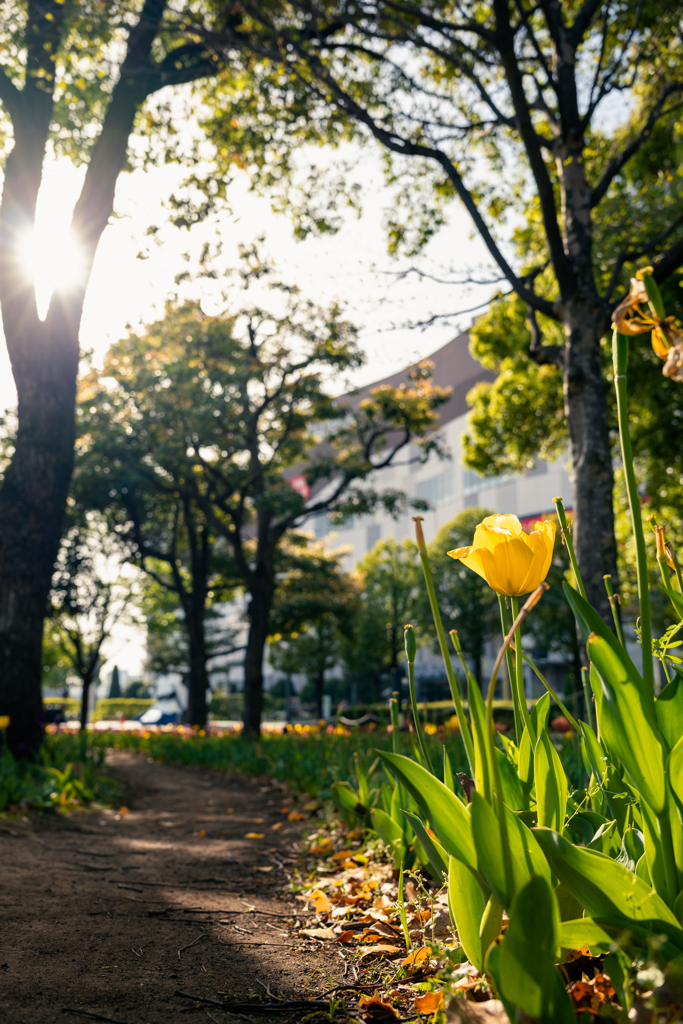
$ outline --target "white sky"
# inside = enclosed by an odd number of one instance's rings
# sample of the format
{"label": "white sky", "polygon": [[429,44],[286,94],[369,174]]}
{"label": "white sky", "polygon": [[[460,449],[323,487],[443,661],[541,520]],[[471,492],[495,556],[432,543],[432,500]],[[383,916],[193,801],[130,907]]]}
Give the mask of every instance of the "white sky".
{"label": "white sky", "polygon": [[[353,383],[363,384],[385,376],[434,351],[472,322],[469,314],[435,324],[423,331],[404,328],[405,323],[471,307],[487,300],[497,286],[443,285],[413,276],[399,281],[392,275],[416,262],[425,270],[442,277],[463,276],[481,268],[490,265],[481,242],[472,238],[469,217],[454,204],[449,225],[439,232],[420,261],[392,260],[387,256],[381,218],[390,196],[382,190],[379,158],[364,152],[362,178],[368,185],[361,219],[351,212],[339,234],[296,242],[288,218],[272,213],[269,201],[249,193],[246,174],[234,182],[229,195],[233,212],[189,231],[168,226],[163,202],[183,178],[183,170],[174,165],[120,176],[114,215],[100,242],[86,301],[81,330],[81,347],[93,350],[98,363],[109,345],[125,333],[127,323],[136,326],[160,314],[177,272],[196,269],[198,255],[205,240],[215,241],[218,227],[223,243],[222,264],[237,266],[237,246],[265,234],[267,250],[286,281],[298,283],[303,294],[324,305],[336,298],[345,305],[348,318],[361,327],[361,342],[368,363],[356,373]],[[26,259],[36,282],[39,307],[45,310],[54,282],[67,281],[79,258],[67,242],[68,225],[84,174],[65,160],[46,166],[34,239],[27,239]],[[115,662],[134,676],[140,671],[143,652],[138,630],[120,629],[110,642],[105,674]],[[0,408],[15,405],[15,391],[4,341],[0,337]],[[207,313],[216,310],[210,295],[217,287],[209,281],[191,287],[201,287]],[[162,226],[156,240],[144,234],[151,224]],[[181,255],[189,251],[192,257],[188,264]],[[135,258],[142,251],[148,258]]]}

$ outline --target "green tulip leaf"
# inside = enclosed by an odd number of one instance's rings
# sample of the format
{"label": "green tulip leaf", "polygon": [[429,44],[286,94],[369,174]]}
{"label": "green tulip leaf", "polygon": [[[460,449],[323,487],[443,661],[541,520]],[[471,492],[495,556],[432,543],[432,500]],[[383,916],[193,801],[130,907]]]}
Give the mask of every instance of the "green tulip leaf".
{"label": "green tulip leaf", "polygon": [[600,721],[602,734],[608,746],[618,758],[636,789],[657,814],[661,814],[666,804],[666,783],[664,769],[664,753],[658,733],[653,703],[645,698],[641,687],[626,670],[624,660],[616,655],[611,644],[594,634],[589,639],[587,647],[589,658],[599,673],[603,686],[603,699]]}
{"label": "green tulip leaf", "polygon": [[372,808],[371,813],[372,827],[386,846],[390,848],[396,867],[404,861],[406,850],[402,828],[382,808]]}
{"label": "green tulip leaf", "polygon": [[666,934],[676,947],[683,951],[683,932],[675,916],[660,896],[640,878],[615,861],[600,853],[574,846],[557,833],[548,829],[539,828],[534,830],[534,835],[557,878],[572,891],[590,917],[603,925],[630,929],[641,934],[643,927],[653,932]]}
{"label": "green tulip leaf", "polygon": [[435,878],[439,883],[448,872],[448,855],[441,845],[428,833],[426,827],[417,815],[408,811],[403,812],[410,823],[418,839],[422,845],[434,873]]}
{"label": "green tulip leaf", "polygon": [[512,873],[511,890],[508,890],[500,826],[495,811],[475,790],[472,794],[472,830],[479,858],[480,868],[498,902],[505,908],[509,907],[516,892],[535,874],[544,877],[550,883],[550,872],[546,861],[530,830],[509,808],[505,807],[508,846]]}
{"label": "green tulip leaf", "polygon": [[519,1007],[530,1017],[541,1024],[575,1024],[576,1019],[570,998],[565,989],[555,965],[556,951],[559,945],[560,925],[556,902],[551,888],[546,879],[534,876],[517,893],[510,908],[508,926],[501,946],[499,966],[499,980],[502,992],[509,1002]]}
{"label": "green tulip leaf", "polygon": [[424,768],[406,756],[380,751],[380,757],[391,770],[400,784],[406,788],[431,825],[445,851],[476,870],[478,862],[472,831],[472,822],[466,806],[442,783]]}
{"label": "green tulip leaf", "polygon": [[470,712],[475,755],[476,772],[475,777],[476,790],[490,803],[493,793],[493,772],[491,763],[486,709],[480,688],[474,679],[470,678],[468,688],[468,699]]}
{"label": "green tulip leaf", "polygon": [[521,783],[515,769],[502,751],[496,747],[495,752],[504,803],[513,810],[522,810],[526,803]]}
{"label": "green tulip leaf", "polygon": [[470,961],[480,972],[483,968],[482,943],[480,933],[486,902],[480,886],[471,870],[462,862],[451,856],[449,860],[448,875],[448,897],[451,914],[460,941]]}
{"label": "green tulip leaf", "polygon": [[568,793],[567,778],[559,757],[546,731],[542,731],[538,737],[535,750],[534,766],[537,806],[537,820],[539,825],[561,831],[564,826]]}
{"label": "green tulip leaf", "polygon": [[600,925],[590,918],[583,917],[578,919],[560,922],[559,931],[560,944],[563,949],[576,950],[586,946],[590,949],[592,955],[597,956],[608,951],[614,940]]}

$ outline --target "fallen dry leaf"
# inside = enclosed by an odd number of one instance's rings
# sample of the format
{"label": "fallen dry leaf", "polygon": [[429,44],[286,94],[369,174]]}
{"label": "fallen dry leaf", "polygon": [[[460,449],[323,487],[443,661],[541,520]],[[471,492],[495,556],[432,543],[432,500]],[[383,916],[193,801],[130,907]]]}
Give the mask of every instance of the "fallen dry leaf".
{"label": "fallen dry leaf", "polygon": [[509,1019],[500,1000],[494,999],[481,1002],[473,1002],[464,998],[454,997],[449,1004],[446,1017],[447,1024],[509,1024]]}
{"label": "fallen dry leaf", "polygon": [[309,937],[324,940],[335,940],[337,937],[333,928],[317,927],[319,928],[310,928],[301,930],[300,934]]}
{"label": "fallen dry leaf", "polygon": [[231,806],[230,808],[226,808],[225,812],[226,814],[230,814],[234,813],[234,810]]}
{"label": "fallen dry leaf", "polygon": [[381,997],[377,991],[371,996],[361,996],[359,1000],[359,1010],[364,1020],[373,1021],[393,1020],[397,1019],[399,1015],[395,1008]]}
{"label": "fallen dry leaf", "polygon": [[414,998],[416,1012],[428,1014],[433,1013],[442,1008],[443,1004],[443,992],[439,991],[427,992],[420,996]]}
{"label": "fallen dry leaf", "polygon": [[379,956],[383,955],[392,956],[402,953],[399,947],[392,945],[378,943],[370,946],[360,953],[360,958],[365,959],[374,956]]}
{"label": "fallen dry leaf", "polygon": [[343,860],[350,857],[354,855],[356,851],[352,850],[343,850],[339,851],[332,855],[331,859],[332,861]]}
{"label": "fallen dry leaf", "polygon": [[302,821],[306,820],[306,816],[296,811],[290,811],[287,816],[289,821]]}
{"label": "fallen dry leaf", "polygon": [[253,832],[249,832],[245,834],[245,838],[250,839],[260,839],[264,837],[264,835],[262,834],[257,833]]}
{"label": "fallen dry leaf", "polygon": [[413,966],[429,959],[431,951],[429,946],[422,946],[413,950],[412,950],[408,956],[401,962],[401,966]]}
{"label": "fallen dry leaf", "polygon": [[196,837],[205,837],[206,833],[205,830],[201,830],[192,834]]}
{"label": "fallen dry leaf", "polygon": [[273,870],[273,865],[268,865],[270,866],[255,866],[254,870],[257,871],[265,872],[269,872]]}
{"label": "fallen dry leaf", "polygon": [[121,806],[118,810],[118,813],[121,814],[126,815],[130,813],[129,808],[125,806]]}
{"label": "fallen dry leaf", "polygon": [[271,830],[277,830],[282,828],[283,827],[283,823],[282,822],[278,822],[271,826]]}
{"label": "fallen dry leaf", "polygon": [[353,930],[346,930],[336,937],[339,943],[346,944],[350,942],[353,938],[355,933]]}
{"label": "fallen dry leaf", "polygon": [[252,823],[261,824],[265,820],[261,817],[256,817],[251,819]]}
{"label": "fallen dry leaf", "polygon": [[310,895],[309,899],[313,904],[317,913],[327,913],[331,911],[332,907],[330,902],[326,894],[320,890],[316,890]]}

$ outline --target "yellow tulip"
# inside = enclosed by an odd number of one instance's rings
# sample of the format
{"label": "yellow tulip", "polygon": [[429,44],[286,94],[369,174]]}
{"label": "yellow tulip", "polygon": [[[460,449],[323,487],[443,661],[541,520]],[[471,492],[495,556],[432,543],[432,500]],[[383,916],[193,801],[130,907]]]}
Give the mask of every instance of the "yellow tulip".
{"label": "yellow tulip", "polygon": [[0,730],[4,730],[8,728],[10,723],[10,717],[5,715],[6,716],[0,716]]}
{"label": "yellow tulip", "polygon": [[547,575],[552,558],[556,528],[554,523],[548,520],[536,523],[531,533],[525,533],[516,515],[494,515],[487,518],[477,526],[472,546],[449,550],[448,555],[461,561],[484,579],[494,591],[507,596],[519,596],[535,590]]}

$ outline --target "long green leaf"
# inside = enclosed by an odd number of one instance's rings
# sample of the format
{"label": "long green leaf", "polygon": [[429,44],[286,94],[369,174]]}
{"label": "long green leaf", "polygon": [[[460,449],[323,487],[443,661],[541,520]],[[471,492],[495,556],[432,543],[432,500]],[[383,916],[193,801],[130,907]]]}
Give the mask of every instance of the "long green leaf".
{"label": "long green leaf", "polygon": [[603,927],[590,918],[583,918],[560,922],[559,929],[560,944],[563,949],[578,950],[585,946],[589,947],[592,955],[597,956],[608,951],[613,943],[613,937],[608,934]]}
{"label": "long green leaf", "polygon": [[574,1024],[576,1017],[569,997],[561,982],[555,966],[555,955],[559,942],[559,917],[553,893],[546,879],[536,877],[527,882],[517,893],[510,909],[508,927],[501,946],[499,970],[500,985],[507,999],[540,1024]]}
{"label": "long green leaf", "polygon": [[656,892],[647,886],[643,880],[613,860],[599,853],[574,846],[557,833],[548,829],[538,828],[533,832],[556,877],[573,892],[589,916],[601,924],[624,928],[642,926],[654,933],[667,935],[675,946],[683,951],[683,931],[674,914]]}
{"label": "long green leaf", "polygon": [[550,881],[550,872],[545,859],[531,832],[509,808],[505,808],[509,849],[512,871],[512,887],[508,890],[500,828],[495,812],[476,791],[472,793],[472,828],[482,873],[499,903],[505,908],[509,907],[516,892],[536,873]]}
{"label": "long green leaf", "polygon": [[439,883],[448,872],[448,866],[449,856],[440,844],[429,835],[425,826],[417,815],[409,811],[403,811],[404,815],[408,819],[428,858],[431,866],[434,871],[436,879]]}
{"label": "long green leaf", "polygon": [[400,782],[408,791],[431,824],[441,844],[448,853],[474,869],[478,869],[477,855],[472,834],[472,825],[470,815],[465,805],[444,785],[424,768],[405,756],[382,751],[378,754]]}
{"label": "long green leaf", "polygon": [[614,653],[623,663],[627,673],[639,686],[645,697],[646,693],[644,682],[631,658],[602,618],[582,596],[564,581],[563,590],[578,623],[584,639],[587,643],[591,632],[608,642]]}
{"label": "long green leaf", "polygon": [[517,773],[503,751],[496,747],[495,752],[504,803],[513,810],[523,810],[526,805],[523,790]]}
{"label": "long green leaf", "polygon": [[659,730],[670,750],[673,750],[679,739],[683,734],[683,675],[676,674],[670,683],[664,687],[655,701],[655,712]]}
{"label": "long green leaf", "polygon": [[536,791],[538,824],[561,831],[565,821],[568,792],[567,779],[558,754],[553,745],[547,732],[543,731],[539,734],[535,750],[534,768]]}
{"label": "long green leaf", "polygon": [[616,754],[635,787],[657,814],[661,814],[666,806],[666,783],[664,769],[664,754],[656,723],[654,704],[644,697],[642,681],[638,683],[626,669],[624,659],[616,655],[612,645],[594,633],[589,639],[587,647],[589,657],[599,673],[603,686],[603,699],[600,720],[601,732],[610,749]]}
{"label": "long green leaf", "polygon": [[406,851],[403,830],[382,808],[372,808],[371,813],[372,827],[379,835],[383,843],[391,849],[394,862],[397,867],[404,861]]}
{"label": "long green leaf", "polygon": [[472,872],[465,864],[451,856],[449,860],[448,877],[448,893],[449,905],[461,943],[470,961],[479,971],[483,970],[482,944],[480,930],[486,902],[480,886]]}

